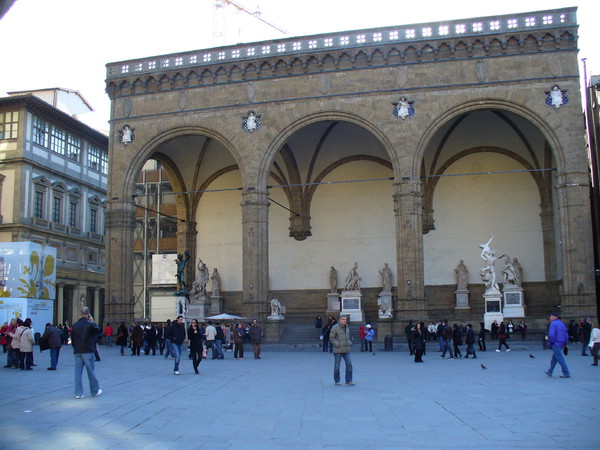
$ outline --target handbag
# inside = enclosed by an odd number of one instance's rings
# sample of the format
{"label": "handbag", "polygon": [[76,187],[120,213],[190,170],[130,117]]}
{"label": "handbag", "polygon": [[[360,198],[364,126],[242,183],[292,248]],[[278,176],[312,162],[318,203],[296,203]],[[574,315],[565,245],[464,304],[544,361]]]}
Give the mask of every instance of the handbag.
{"label": "handbag", "polygon": [[205,358],[206,358],[207,354],[207,349],[205,345],[203,345],[202,348],[202,357]]}

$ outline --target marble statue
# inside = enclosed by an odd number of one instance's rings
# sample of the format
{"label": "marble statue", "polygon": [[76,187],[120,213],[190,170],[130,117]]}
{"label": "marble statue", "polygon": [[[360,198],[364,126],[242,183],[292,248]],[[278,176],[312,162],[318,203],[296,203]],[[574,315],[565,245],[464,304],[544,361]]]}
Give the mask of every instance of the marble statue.
{"label": "marble statue", "polygon": [[520,287],[520,281],[518,277],[518,274],[515,268],[508,255],[505,255],[505,266],[501,269],[504,276],[504,287]]}
{"label": "marble statue", "polygon": [[458,280],[457,291],[466,291],[468,286],[469,277],[469,273],[467,268],[462,259],[461,259],[459,264],[454,270],[457,274]]}
{"label": "marble statue", "polygon": [[212,283],[212,296],[216,297],[221,295],[221,279],[220,275],[217,270],[217,268],[214,268],[212,275],[211,274],[210,279]]}
{"label": "marble statue", "polygon": [[393,313],[391,301],[391,296],[380,296],[377,301],[378,307],[378,318],[391,318]]}
{"label": "marble statue", "polygon": [[281,317],[281,305],[280,301],[276,298],[272,298],[270,303],[271,305],[271,317]]}
{"label": "marble statue", "polygon": [[185,256],[185,260],[183,254],[178,254],[176,260],[175,260],[177,267],[176,277],[177,281],[177,289],[180,291],[185,291],[187,290],[185,282],[185,268],[187,261],[191,258],[189,253],[187,250],[184,252]]}
{"label": "marble statue", "polygon": [[198,270],[196,278],[196,282],[198,283],[198,287],[200,295],[206,295],[206,286],[209,280],[209,271],[205,263],[199,258],[198,266]]}
{"label": "marble statue", "polygon": [[523,269],[520,263],[516,257],[514,258],[513,259],[513,266],[516,272],[520,285],[522,285],[523,281]]}
{"label": "marble statue", "polygon": [[359,263],[355,262],[348,275],[346,279],[345,290],[350,291],[360,291],[360,285],[361,277],[359,276],[357,271]]}
{"label": "marble statue", "polygon": [[337,271],[334,266],[331,266],[329,273],[329,278],[331,291],[329,292],[337,292]]}
{"label": "marble statue", "polygon": [[480,271],[480,275],[486,286],[486,294],[499,293],[499,288],[496,280],[496,276],[494,266],[496,259],[496,252],[489,247],[493,239],[493,235],[488,242],[478,246],[482,249],[480,257],[484,260],[485,266]]}
{"label": "marble statue", "polygon": [[382,292],[391,292],[392,286],[392,272],[388,265],[388,263],[385,263],[384,266],[379,272],[381,276],[382,280]]}

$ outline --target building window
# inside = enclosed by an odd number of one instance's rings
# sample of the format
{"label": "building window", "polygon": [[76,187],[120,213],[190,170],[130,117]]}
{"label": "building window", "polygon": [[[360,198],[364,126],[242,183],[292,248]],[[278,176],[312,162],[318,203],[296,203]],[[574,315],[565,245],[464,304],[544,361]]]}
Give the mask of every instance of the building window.
{"label": "building window", "polygon": [[6,112],[4,113],[0,113],[0,140],[17,139],[18,135],[18,122],[19,112]]}
{"label": "building window", "polygon": [[69,215],[68,224],[70,227],[77,228],[77,214],[78,206],[77,202],[73,201],[69,201]]}
{"label": "building window", "polygon": [[33,214],[35,218],[43,219],[44,214],[44,193],[40,191],[36,190],[34,194],[34,209]]}
{"label": "building window", "polygon": [[102,151],[100,155],[101,159],[100,164],[101,173],[106,175],[108,172],[108,153],[104,151]]}
{"label": "building window", "polygon": [[62,204],[62,198],[54,196],[53,200],[52,221],[56,223],[61,223],[62,216],[61,212]]}
{"label": "building window", "polygon": [[100,153],[99,149],[92,146],[89,146],[88,151],[87,166],[92,169],[98,171],[100,170]]}
{"label": "building window", "polygon": [[50,148],[52,151],[61,155],[65,155],[66,139],[65,132],[61,129],[53,126],[52,128],[51,135]]}
{"label": "building window", "polygon": [[89,231],[93,233],[97,233],[97,218],[98,210],[94,208],[90,208],[90,220],[89,224],[90,226]]}
{"label": "building window", "polygon": [[43,147],[48,147],[49,139],[49,127],[48,123],[36,117],[33,117],[33,141],[34,143]]}
{"label": "building window", "polygon": [[69,135],[67,141],[67,157],[73,161],[80,162],[81,152],[81,143],[79,138],[71,135]]}

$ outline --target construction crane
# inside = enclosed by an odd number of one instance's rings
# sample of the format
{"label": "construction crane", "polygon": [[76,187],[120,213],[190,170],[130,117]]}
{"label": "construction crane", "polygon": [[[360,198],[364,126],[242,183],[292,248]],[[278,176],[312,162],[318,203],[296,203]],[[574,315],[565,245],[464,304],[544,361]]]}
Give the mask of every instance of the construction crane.
{"label": "construction crane", "polygon": [[252,11],[238,1],[230,0],[214,0],[213,11],[213,39],[214,41],[225,36],[226,12],[226,7],[231,6],[239,11],[244,13],[263,23],[273,29],[285,35],[290,34],[286,30],[263,18],[259,8],[254,11]]}

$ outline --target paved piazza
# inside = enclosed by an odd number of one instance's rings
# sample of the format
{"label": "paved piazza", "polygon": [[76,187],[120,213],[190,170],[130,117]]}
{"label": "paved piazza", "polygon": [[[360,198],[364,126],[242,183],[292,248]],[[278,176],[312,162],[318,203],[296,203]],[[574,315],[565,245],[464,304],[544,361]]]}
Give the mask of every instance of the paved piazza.
{"label": "paved piazza", "polygon": [[250,345],[246,345],[247,359],[235,361],[229,351],[225,360],[204,360],[200,366],[200,375],[194,375],[190,359],[183,357],[180,376],[173,376],[173,363],[159,356],[119,357],[117,348],[99,348],[103,359],[96,365],[103,395],[90,399],[87,380],[84,372],[85,399],[74,400],[73,377],[74,363],[70,348],[63,348],[57,372],[47,371],[49,353],[35,354],[36,368],[30,372],[1,368],[0,391],[4,405],[0,413],[1,448],[37,449],[118,448],[168,449],[173,448],[235,448],[254,449],[277,448],[533,448],[597,448],[600,437],[600,369],[590,366],[591,358],[580,357],[580,348],[573,345],[567,359],[573,378],[560,380],[558,366],[553,378],[545,376],[551,354],[537,342],[521,343],[513,339],[513,352],[480,352],[477,360],[440,360],[436,345],[431,344],[424,364],[415,364],[405,351],[352,354],[356,386],[334,386],[332,377],[333,357],[310,347],[292,349],[282,346],[264,346],[262,360],[253,359]]}

